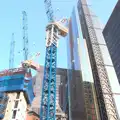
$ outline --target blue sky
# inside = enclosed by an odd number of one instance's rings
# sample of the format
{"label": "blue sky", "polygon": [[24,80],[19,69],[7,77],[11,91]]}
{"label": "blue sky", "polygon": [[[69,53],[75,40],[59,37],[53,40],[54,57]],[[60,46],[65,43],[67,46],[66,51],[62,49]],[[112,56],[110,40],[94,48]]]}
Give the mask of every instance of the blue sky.
{"label": "blue sky", "polygon": [[[15,35],[16,46],[15,47],[15,59],[14,66],[17,67],[23,59],[23,55],[22,53],[18,53],[22,48],[23,43],[22,36],[22,12],[24,9],[27,13],[28,17],[28,30],[29,48],[29,52],[32,54],[39,52],[41,53],[40,57],[35,60],[41,65],[44,65],[45,57],[45,27],[47,24],[47,18],[45,12],[44,4],[43,0],[22,0],[18,1],[14,0],[1,0],[0,9],[0,46],[1,44],[0,51],[0,70],[9,68],[9,55],[11,38],[13,31]],[[107,21],[117,1],[118,0],[88,0],[92,5],[93,10],[99,18],[104,25]],[[55,14],[58,19],[64,17],[69,17],[71,13],[72,9],[76,2],[75,0],[52,0],[53,8],[55,12]],[[58,50],[58,55],[57,66],[63,68],[61,67],[66,68],[67,66],[67,59],[66,44],[66,40],[64,39],[60,39]]]}

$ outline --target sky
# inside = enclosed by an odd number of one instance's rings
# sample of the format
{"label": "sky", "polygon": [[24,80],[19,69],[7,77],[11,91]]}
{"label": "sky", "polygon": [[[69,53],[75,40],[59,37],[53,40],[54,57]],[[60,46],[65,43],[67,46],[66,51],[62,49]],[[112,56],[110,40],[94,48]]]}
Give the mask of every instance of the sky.
{"label": "sky", "polygon": [[[45,59],[45,46],[46,42],[45,39],[45,28],[48,22],[47,17],[45,13],[44,0],[19,0],[21,1],[13,0],[1,0],[0,9],[0,46],[1,44],[0,51],[0,70],[1,70],[9,68],[9,60],[10,48],[10,44],[12,37],[12,33],[14,33],[15,45],[15,50],[14,67],[18,67],[23,59],[23,52],[19,53],[23,48],[23,41],[22,36],[23,38],[22,22],[23,24],[22,17],[22,11],[26,11],[27,15],[28,23],[28,31],[29,47],[29,51],[30,55],[32,55],[38,52],[40,52],[40,57],[39,57],[34,60],[40,64],[40,65],[44,65]],[[117,0],[88,0],[92,6],[94,12],[99,18],[103,24],[107,24],[106,23],[114,7],[117,2]],[[73,7],[76,3],[76,0],[52,0],[53,9],[56,17],[58,19],[66,17],[70,17]],[[64,38],[60,39],[59,44],[57,56],[57,66],[61,68],[67,68],[67,54],[66,39]]]}

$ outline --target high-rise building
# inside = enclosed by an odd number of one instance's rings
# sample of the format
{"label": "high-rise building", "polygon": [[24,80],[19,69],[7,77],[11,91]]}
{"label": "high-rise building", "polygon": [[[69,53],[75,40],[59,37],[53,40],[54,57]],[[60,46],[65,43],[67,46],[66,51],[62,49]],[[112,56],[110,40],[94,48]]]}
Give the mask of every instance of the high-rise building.
{"label": "high-rise building", "polygon": [[108,49],[110,53],[113,64],[118,78],[120,84],[120,62],[119,64],[120,58],[120,53],[119,55],[120,51],[120,0],[118,0],[118,1],[108,21],[103,31],[104,38],[105,38]]}
{"label": "high-rise building", "polygon": [[[60,116],[61,114],[64,117],[66,117],[65,112],[64,110],[66,105],[66,101],[65,97],[67,92],[66,93],[67,88],[66,90],[67,75],[67,71],[66,69],[58,68],[57,67],[56,80],[56,115]],[[38,114],[40,114],[41,99],[42,89],[42,84],[44,72],[44,67],[41,66],[40,68],[40,72],[38,72],[36,76],[34,78],[33,82],[33,86],[35,94],[35,97],[32,103],[32,110],[36,112]]]}
{"label": "high-rise building", "polygon": [[97,120],[101,119],[99,117],[98,107],[94,84],[89,60],[88,53],[88,52],[85,41],[82,37],[82,33],[80,29],[79,30],[80,24],[80,23],[77,12],[77,9],[75,8],[72,13],[71,18],[69,24],[69,33],[67,37],[67,45],[68,63],[68,89],[69,111],[69,120]]}
{"label": "high-rise building", "polygon": [[[102,26],[99,21],[96,15],[92,12],[91,7],[91,5],[87,4],[87,0],[79,0],[77,6],[73,11],[70,22],[69,27],[69,31],[67,43],[68,63],[68,70],[69,68],[68,77],[68,82],[70,86],[68,87],[70,92],[69,94],[68,92],[69,108],[69,118],[73,119],[74,120],[85,120],[91,120],[117,120],[119,119],[120,109],[120,105],[118,101],[120,101],[120,96],[115,93],[120,93],[120,89],[114,68],[107,48],[102,32],[103,30]],[[80,78],[78,78],[78,82],[76,82],[75,81],[76,85],[71,86],[71,81],[73,85],[75,79],[73,70],[78,70]],[[72,94],[71,96],[72,91],[70,91],[73,87],[78,90],[78,92],[74,92],[73,96],[76,93],[77,98],[79,94],[81,99],[79,101],[79,98],[73,99],[74,102],[72,102]],[[75,107],[76,105],[78,108],[77,110]],[[79,104],[83,104],[81,105],[79,107]],[[76,99],[78,99],[78,103],[77,101]]]}

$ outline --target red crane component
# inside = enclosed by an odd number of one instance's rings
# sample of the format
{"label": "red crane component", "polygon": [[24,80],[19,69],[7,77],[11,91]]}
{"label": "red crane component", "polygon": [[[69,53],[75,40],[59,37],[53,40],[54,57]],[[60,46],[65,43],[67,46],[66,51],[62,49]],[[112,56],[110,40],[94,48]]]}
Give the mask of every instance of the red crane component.
{"label": "red crane component", "polygon": [[30,60],[25,60],[27,61],[22,62],[22,67],[25,68],[31,68],[38,71],[40,70],[40,65],[34,62],[33,59],[34,59],[39,56],[40,56],[40,55],[39,51],[38,53],[34,54],[31,58]]}
{"label": "red crane component", "polygon": [[38,71],[40,70],[40,65],[31,60],[27,60],[23,62],[22,63],[22,67],[25,68],[31,68]]}
{"label": "red crane component", "polygon": [[1,71],[0,72],[0,76],[7,76],[17,74],[18,74],[22,73],[20,74],[25,73],[25,69],[22,67],[19,68],[9,69]]}

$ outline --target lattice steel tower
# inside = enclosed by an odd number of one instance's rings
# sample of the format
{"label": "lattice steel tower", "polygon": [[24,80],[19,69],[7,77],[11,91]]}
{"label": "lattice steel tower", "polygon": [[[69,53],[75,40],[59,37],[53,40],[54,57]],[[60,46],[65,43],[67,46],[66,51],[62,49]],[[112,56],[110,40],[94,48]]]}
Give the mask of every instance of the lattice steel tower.
{"label": "lattice steel tower", "polygon": [[46,8],[46,12],[48,19],[50,23],[46,28],[46,55],[45,59],[44,76],[42,90],[41,110],[40,113],[40,120],[55,120],[56,116],[56,71],[57,53],[57,49],[59,36],[63,36],[63,37],[67,35],[68,30],[58,22],[54,22],[53,16],[54,18],[51,2],[51,0],[46,0],[44,1]]}
{"label": "lattice steel tower", "polygon": [[28,48],[28,28],[27,19],[27,15],[25,11],[22,12],[23,16],[23,50],[24,60],[27,60],[28,58],[28,51],[29,53]]}
{"label": "lattice steel tower", "polygon": [[14,33],[12,33],[12,37],[11,42],[10,49],[9,62],[9,68],[13,68],[14,66],[14,52],[15,46]]}

